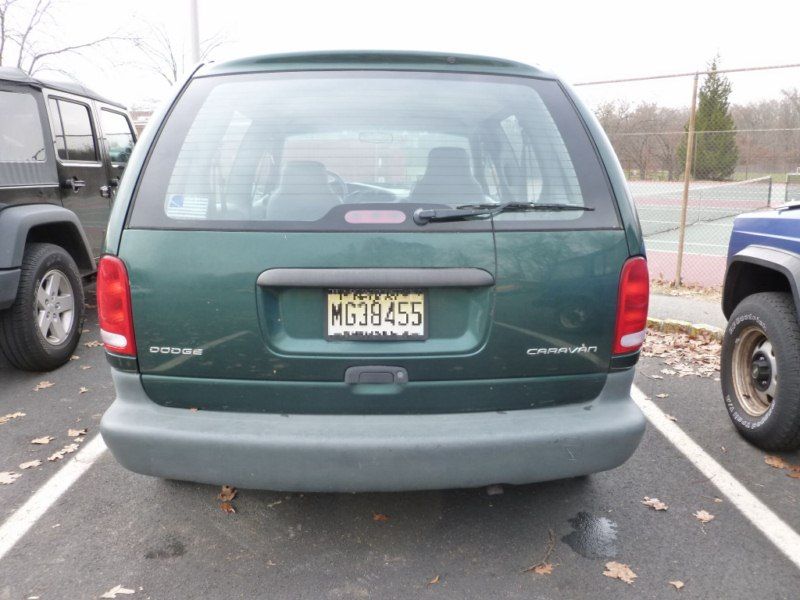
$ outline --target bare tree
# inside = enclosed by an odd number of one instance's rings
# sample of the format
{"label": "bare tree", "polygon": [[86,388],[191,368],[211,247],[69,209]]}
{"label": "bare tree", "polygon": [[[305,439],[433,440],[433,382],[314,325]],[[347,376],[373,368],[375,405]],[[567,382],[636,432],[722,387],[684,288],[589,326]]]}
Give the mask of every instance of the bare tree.
{"label": "bare tree", "polygon": [[[187,65],[187,59],[184,44],[175,41],[163,25],[147,24],[144,31],[139,35],[134,43],[141,53],[143,59],[140,64],[145,68],[159,75],[170,85],[176,83],[184,71]],[[204,61],[213,52],[227,41],[221,33],[217,34],[200,42],[200,60]]]}
{"label": "bare tree", "polygon": [[38,71],[47,70],[64,71],[49,61],[58,57],[68,55],[81,55],[85,51],[115,40],[129,39],[121,35],[113,34],[79,42],[59,44],[58,40],[63,38],[58,33],[56,16],[61,0],[0,0],[0,66],[15,66],[32,75]]}

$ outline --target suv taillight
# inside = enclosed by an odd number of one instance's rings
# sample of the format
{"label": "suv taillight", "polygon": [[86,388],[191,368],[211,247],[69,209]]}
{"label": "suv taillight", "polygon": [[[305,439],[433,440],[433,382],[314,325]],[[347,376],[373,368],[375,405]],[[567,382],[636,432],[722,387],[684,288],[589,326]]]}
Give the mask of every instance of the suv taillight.
{"label": "suv taillight", "polygon": [[123,261],[116,257],[107,255],[101,258],[98,265],[96,290],[97,296],[97,306],[101,337],[105,347],[108,351],[117,354],[136,356],[135,338],[134,338],[129,283],[127,271]]}
{"label": "suv taillight", "polygon": [[640,348],[645,338],[649,297],[649,274],[646,260],[642,257],[634,257],[625,262],[622,268],[619,285],[615,332],[613,348],[613,354],[625,354],[633,352]]}

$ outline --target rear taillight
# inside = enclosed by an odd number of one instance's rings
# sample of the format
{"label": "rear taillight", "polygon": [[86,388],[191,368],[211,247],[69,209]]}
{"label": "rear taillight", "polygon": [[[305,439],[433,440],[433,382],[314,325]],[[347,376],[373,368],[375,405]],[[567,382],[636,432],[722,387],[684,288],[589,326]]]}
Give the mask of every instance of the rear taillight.
{"label": "rear taillight", "polygon": [[635,257],[628,260],[623,266],[621,273],[619,286],[613,354],[626,354],[639,350],[645,338],[649,297],[649,274],[646,260],[642,257]]}
{"label": "rear taillight", "polygon": [[130,296],[130,289],[127,271],[123,261],[113,256],[103,256],[98,264],[96,289],[97,295],[97,306],[101,337],[105,347],[108,351],[117,354],[136,356],[135,341],[134,337]]}

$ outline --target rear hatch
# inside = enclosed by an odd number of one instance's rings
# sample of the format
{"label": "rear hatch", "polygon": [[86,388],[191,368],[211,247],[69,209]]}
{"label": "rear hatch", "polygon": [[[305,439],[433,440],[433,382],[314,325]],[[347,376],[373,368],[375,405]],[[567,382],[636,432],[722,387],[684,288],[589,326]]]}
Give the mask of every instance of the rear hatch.
{"label": "rear hatch", "polygon": [[[515,409],[589,400],[601,390],[609,369],[620,268],[629,254],[605,175],[580,120],[557,82],[533,78],[376,71],[241,75],[196,79],[182,96],[152,150],[118,253],[128,266],[139,366],[145,388],[153,400],[166,405],[206,409],[292,413],[410,413]],[[566,205],[570,210],[530,210],[510,212],[473,207],[511,202]],[[442,220],[419,218],[419,211],[437,211]]]}

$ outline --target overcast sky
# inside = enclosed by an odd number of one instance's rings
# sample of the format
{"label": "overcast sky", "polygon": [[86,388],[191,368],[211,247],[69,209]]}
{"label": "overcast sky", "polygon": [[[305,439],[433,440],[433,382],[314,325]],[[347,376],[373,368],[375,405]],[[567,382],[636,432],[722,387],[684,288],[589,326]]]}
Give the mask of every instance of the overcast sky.
{"label": "overcast sky", "polygon": [[[201,39],[220,33],[228,40],[212,57],[218,60],[236,56],[293,51],[335,49],[414,49],[486,54],[544,66],[557,72],[569,83],[701,69],[719,51],[724,67],[800,63],[800,1],[762,1],[746,8],[735,2],[700,1],[536,2],[493,0],[484,2],[421,0],[382,1],[288,1],[199,0]],[[178,48],[188,37],[188,0],[139,0],[127,3],[104,0],[70,0],[59,18],[59,28],[74,41],[86,25],[92,33],[135,28],[142,20],[167,27]],[[97,66],[86,61],[71,61],[67,67],[91,88],[128,104],[163,97],[169,89],[158,77],[137,66],[137,51],[119,44]],[[608,98],[650,99],[673,105],[689,104],[690,79],[669,82],[585,87],[580,92],[591,103]],[[767,73],[731,76],[735,101],[744,102],[778,95],[782,88],[800,87],[800,68]]]}

